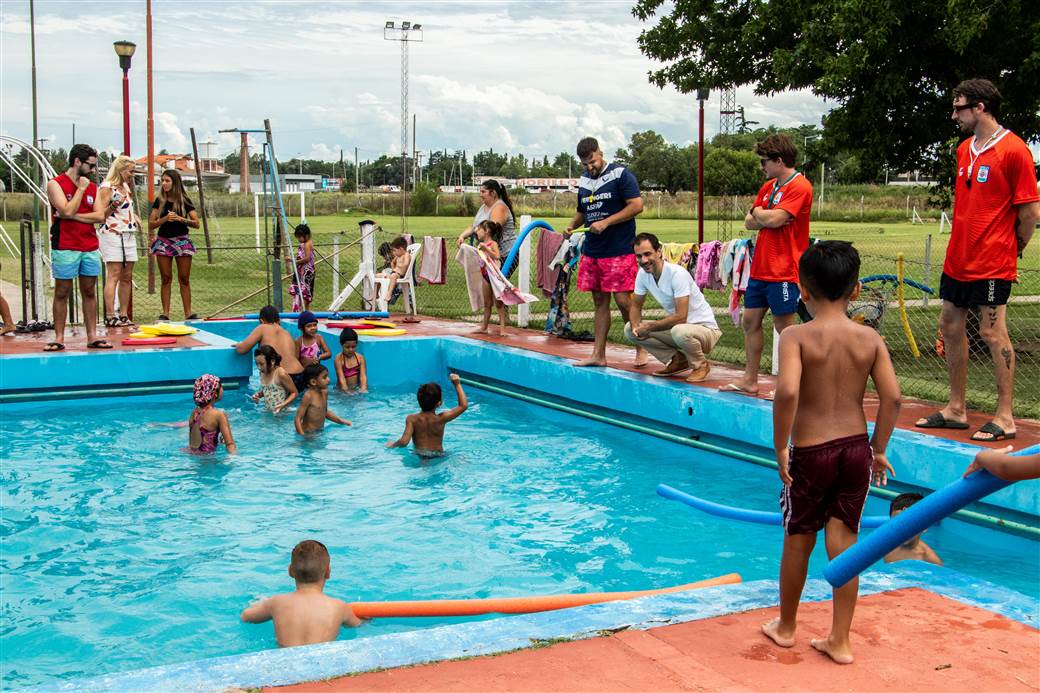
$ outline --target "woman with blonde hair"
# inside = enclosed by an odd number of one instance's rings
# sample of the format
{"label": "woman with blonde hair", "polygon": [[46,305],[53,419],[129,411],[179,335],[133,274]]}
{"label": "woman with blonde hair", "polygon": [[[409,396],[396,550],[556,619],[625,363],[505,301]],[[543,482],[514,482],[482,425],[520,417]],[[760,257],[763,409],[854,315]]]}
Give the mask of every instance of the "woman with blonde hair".
{"label": "woman with blonde hair", "polygon": [[[106,327],[126,327],[132,324],[128,316],[132,298],[133,267],[137,259],[136,233],[141,225],[133,203],[134,174],[136,163],[131,157],[121,155],[112,162],[105,180],[98,189],[99,207],[108,211],[99,229],[99,245],[102,258],[106,265],[106,278],[103,292]],[[117,312],[115,300],[118,289],[119,308]]]}
{"label": "woman with blonde hair", "polygon": [[191,200],[187,197],[180,173],[174,169],[163,170],[159,194],[153,204],[149,219],[149,229],[156,232],[149,251],[155,255],[161,278],[160,297],[163,311],[158,320],[169,320],[172,280],[172,268],[175,259],[185,319],[195,319],[199,316],[191,311],[190,268],[196,249],[189,237],[189,228],[199,228],[200,222]]}

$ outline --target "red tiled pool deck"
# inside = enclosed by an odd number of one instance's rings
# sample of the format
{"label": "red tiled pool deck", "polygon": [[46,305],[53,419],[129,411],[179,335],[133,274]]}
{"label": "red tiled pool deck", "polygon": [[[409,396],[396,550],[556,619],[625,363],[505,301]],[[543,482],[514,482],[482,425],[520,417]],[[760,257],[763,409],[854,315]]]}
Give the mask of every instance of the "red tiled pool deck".
{"label": "red tiled pool deck", "polygon": [[[529,329],[509,328],[505,337],[473,334],[476,327],[473,323],[421,316],[421,322],[412,324],[402,322],[403,314],[391,317],[412,336],[461,336],[574,360],[587,358],[591,350],[591,343],[565,340],[547,335],[543,332]],[[969,430],[919,429],[913,425],[916,420],[937,410],[935,404],[906,398],[903,403],[897,427],[944,438],[972,443],[969,439],[971,433],[991,419],[986,413],[968,411]],[[50,331],[0,338],[0,356],[11,354],[39,353],[53,336]],[[636,373],[647,374],[660,367],[653,358],[647,367],[638,370],[632,365],[634,350],[630,347],[612,344],[606,349],[609,367]],[[716,388],[738,378],[743,370],[726,364],[712,363],[711,373],[706,381],[688,386]],[[1017,436],[1014,442],[1016,449],[1040,443],[1040,421],[1016,418]],[[74,333],[69,329],[66,340],[67,352],[81,352],[104,353],[109,350],[88,350],[82,326]],[[125,328],[112,330],[110,342],[115,349],[133,349],[142,347],[122,347],[119,342],[135,330]],[[760,393],[768,393],[773,387],[773,377],[764,374],[760,379]],[[872,420],[877,402],[869,392],[864,406],[868,417]],[[190,337],[180,337],[174,347],[206,346]],[[1006,443],[973,443],[990,447],[1004,447]],[[99,328],[99,336],[105,337],[105,328]],[[744,396],[737,394],[726,394],[730,397]],[[206,329],[202,322],[198,327]]]}
{"label": "red tiled pool deck", "polygon": [[624,631],[608,636],[472,659],[432,663],[291,686],[262,689],[269,693],[331,693],[343,691],[505,692],[704,691],[878,691],[1007,692],[1040,690],[1040,631],[996,614],[919,589],[904,589],[864,597],[858,605],[852,631],[855,662],[847,667],[835,664],[811,647],[808,640],[825,636],[831,623],[829,602],[802,604],[796,646],[787,650],[776,647],[761,634],[758,626],[776,615],[776,607],[644,630]]}

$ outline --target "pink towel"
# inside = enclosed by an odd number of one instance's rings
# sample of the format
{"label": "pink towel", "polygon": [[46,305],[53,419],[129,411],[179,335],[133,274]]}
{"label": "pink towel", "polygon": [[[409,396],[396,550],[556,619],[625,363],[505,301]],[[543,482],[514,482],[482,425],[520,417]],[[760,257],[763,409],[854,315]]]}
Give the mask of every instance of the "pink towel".
{"label": "pink towel", "polygon": [[444,237],[434,237],[426,236],[423,241],[420,272],[417,279],[426,281],[432,285],[442,285],[446,283],[447,267],[447,255]]}
{"label": "pink towel", "polygon": [[549,264],[557,253],[564,240],[564,235],[542,228],[536,252],[537,263],[537,286],[541,288],[546,297],[551,297],[561,270],[560,266],[550,269]]}
{"label": "pink towel", "polygon": [[487,279],[491,285],[494,297],[506,305],[516,305],[534,302],[539,300],[536,296],[519,291],[502,273],[498,263],[490,259],[482,250],[477,250],[482,265],[486,272]]}

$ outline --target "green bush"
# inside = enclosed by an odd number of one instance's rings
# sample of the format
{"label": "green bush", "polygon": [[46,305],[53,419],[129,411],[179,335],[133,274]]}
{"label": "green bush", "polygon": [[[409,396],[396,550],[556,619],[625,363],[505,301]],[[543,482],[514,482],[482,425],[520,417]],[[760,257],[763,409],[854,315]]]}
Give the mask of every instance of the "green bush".
{"label": "green bush", "polygon": [[415,187],[411,195],[411,213],[416,215],[427,216],[435,214],[438,190],[432,183],[426,182],[419,182]]}

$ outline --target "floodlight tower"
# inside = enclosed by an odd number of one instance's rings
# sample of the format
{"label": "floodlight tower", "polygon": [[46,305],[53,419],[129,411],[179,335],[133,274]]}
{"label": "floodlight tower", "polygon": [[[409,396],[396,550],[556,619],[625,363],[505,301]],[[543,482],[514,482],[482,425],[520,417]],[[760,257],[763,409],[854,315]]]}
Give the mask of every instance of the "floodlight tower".
{"label": "floodlight tower", "polygon": [[385,24],[384,31],[384,40],[400,41],[401,45],[401,146],[402,168],[401,205],[401,234],[405,233],[407,229],[407,216],[406,211],[408,172],[408,100],[409,42],[423,42],[423,32],[421,24],[408,21],[402,21],[399,27],[395,26],[395,21],[388,20]]}
{"label": "floodlight tower", "polygon": [[[742,108],[739,112],[736,105],[736,90],[732,84],[723,88],[720,93],[720,134],[727,135],[735,135],[737,128],[737,117],[738,113],[742,116]],[[719,199],[717,230],[717,239],[722,240],[729,240],[732,235],[732,222],[728,215],[736,203],[736,197],[730,193],[731,180],[724,180],[722,193]],[[727,143],[730,147],[733,143]]]}

